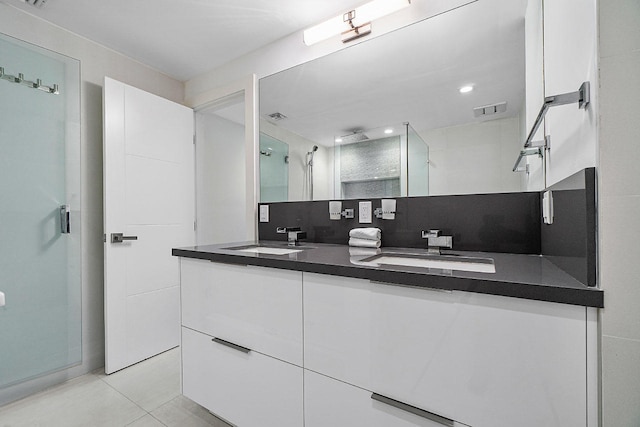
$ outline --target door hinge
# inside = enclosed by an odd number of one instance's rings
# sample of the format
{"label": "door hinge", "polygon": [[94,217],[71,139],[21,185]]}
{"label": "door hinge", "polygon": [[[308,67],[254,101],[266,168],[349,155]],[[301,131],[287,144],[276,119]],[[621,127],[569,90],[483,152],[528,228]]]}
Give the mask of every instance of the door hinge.
{"label": "door hinge", "polygon": [[198,222],[194,221],[193,226],[194,231],[198,230],[197,229],[197,223]]}
{"label": "door hinge", "polygon": [[193,143],[195,146],[196,142],[196,136],[194,133],[193,138]]}

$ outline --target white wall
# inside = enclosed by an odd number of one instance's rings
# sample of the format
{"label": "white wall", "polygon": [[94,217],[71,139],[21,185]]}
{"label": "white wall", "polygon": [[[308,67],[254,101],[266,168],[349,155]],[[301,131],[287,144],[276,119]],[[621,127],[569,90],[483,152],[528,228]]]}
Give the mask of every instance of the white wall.
{"label": "white wall", "polygon": [[245,160],[245,127],[211,113],[204,111],[196,114],[196,156],[197,244],[210,244],[248,240],[245,218],[246,204],[245,191],[246,187]]}
{"label": "white wall", "polygon": [[602,427],[640,426],[640,311],[637,306],[640,299],[640,242],[640,103],[640,0],[599,0],[599,88],[600,100],[598,189],[599,251],[599,281],[605,297],[605,308],[601,311]]}
{"label": "white wall", "polygon": [[80,60],[81,64],[81,190],[82,276],[82,320],[83,364],[19,386],[12,392],[27,394],[36,389],[91,371],[104,365],[103,275],[102,165],[102,86],[104,77],[108,76],[180,103],[184,96],[183,84],[133,60],[0,2],[0,32]]}
{"label": "white wall", "polygon": [[[538,1],[528,1],[525,17],[525,112],[525,126],[522,130],[522,140],[523,145],[529,133],[544,102],[545,95],[544,90],[544,48],[543,13],[542,0]],[[529,169],[528,173],[522,174],[523,184],[528,191],[539,191],[545,188],[544,166],[543,159],[537,156],[528,156],[525,161]],[[534,136],[533,141],[544,141],[544,126],[542,124]]]}
{"label": "white wall", "polygon": [[418,132],[429,147],[429,195],[468,194],[495,192],[513,192],[522,191],[520,175],[512,171],[513,164],[522,145],[519,116],[451,127]]}
{"label": "white wall", "polygon": [[591,81],[591,103],[586,110],[578,108],[577,104],[553,107],[547,113],[545,121],[545,133],[551,137],[550,144],[551,148],[546,157],[547,176],[545,183],[549,186],[587,167],[596,166],[597,136],[598,79],[597,74],[597,17],[596,0],[544,1],[544,74],[545,96],[577,91],[583,81]]}
{"label": "white wall", "polygon": [[297,32],[283,38],[267,46],[228,63],[216,69],[193,78],[185,83],[186,98],[191,98],[210,89],[234,81],[237,77],[253,73],[261,78],[348,47],[435,15],[471,2],[476,0],[431,0],[414,2],[411,6],[387,17],[375,21],[372,34],[359,40],[344,45],[338,36],[311,46],[303,45],[303,31]]}

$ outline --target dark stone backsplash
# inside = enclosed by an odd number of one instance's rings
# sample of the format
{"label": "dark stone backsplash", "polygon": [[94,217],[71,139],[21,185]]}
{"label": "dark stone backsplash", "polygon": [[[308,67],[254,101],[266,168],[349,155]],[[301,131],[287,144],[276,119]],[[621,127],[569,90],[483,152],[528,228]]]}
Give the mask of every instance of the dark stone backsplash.
{"label": "dark stone backsplash", "polygon": [[561,268],[586,285],[596,286],[596,184],[595,168],[587,168],[551,187],[554,203],[554,222],[550,226],[542,222],[542,192],[508,193],[418,197],[402,197],[396,199],[396,220],[384,220],[373,217],[371,224],[359,224],[358,219],[358,201],[372,201],[372,210],[381,206],[381,199],[342,200],[342,209],[355,209],[354,219],[329,220],[328,201],[266,203],[269,207],[270,223],[259,223],[259,238],[263,240],[287,240],[285,235],[276,233],[276,227],[298,227],[307,232],[307,242],[347,244],[349,230],[358,227],[379,227],[382,231],[382,246],[426,248],[426,240],[421,238],[421,230],[439,229],[443,235],[453,235],[453,250],[545,255]]}
{"label": "dark stone backsplash", "polygon": [[[285,235],[276,233],[276,227],[298,227],[307,232],[307,242],[347,244],[349,230],[358,227],[379,227],[382,231],[382,245],[389,247],[407,247],[426,248],[426,240],[421,238],[421,230],[439,229],[443,235],[453,235],[453,250],[498,252],[525,254],[540,254],[540,198],[538,193],[505,193],[499,194],[417,197],[396,198],[396,220],[382,220],[374,217],[371,224],[359,224],[358,219],[358,200],[342,200],[342,209],[351,208],[355,210],[355,219],[329,220],[328,201],[269,203],[270,223],[259,223],[259,238],[266,240],[286,240]],[[381,206],[381,199],[362,199],[371,201],[373,209]]]}

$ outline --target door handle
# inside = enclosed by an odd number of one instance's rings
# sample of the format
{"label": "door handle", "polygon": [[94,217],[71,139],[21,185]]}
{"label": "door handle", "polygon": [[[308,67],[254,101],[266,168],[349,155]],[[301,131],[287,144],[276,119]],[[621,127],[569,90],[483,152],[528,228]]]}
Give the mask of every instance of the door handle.
{"label": "door handle", "polygon": [[69,234],[70,232],[70,209],[69,205],[61,205],[59,209],[61,234]]}
{"label": "door handle", "polygon": [[123,233],[111,233],[111,243],[121,243],[125,241],[126,240],[130,241],[133,240],[138,240],[138,236],[124,236]]}

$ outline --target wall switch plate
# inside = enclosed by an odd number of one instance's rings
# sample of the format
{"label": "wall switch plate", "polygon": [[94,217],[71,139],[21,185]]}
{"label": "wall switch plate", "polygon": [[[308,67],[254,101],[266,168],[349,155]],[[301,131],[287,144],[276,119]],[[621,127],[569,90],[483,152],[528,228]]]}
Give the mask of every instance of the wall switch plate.
{"label": "wall switch plate", "polygon": [[259,214],[259,221],[262,223],[268,223],[269,221],[269,205],[260,205]]}
{"label": "wall switch plate", "polygon": [[359,223],[372,223],[372,202],[370,201],[362,201],[364,202],[359,202]]}
{"label": "wall switch plate", "polygon": [[330,220],[340,220],[341,218],[342,206],[342,202],[340,201],[329,201],[329,210]]}

